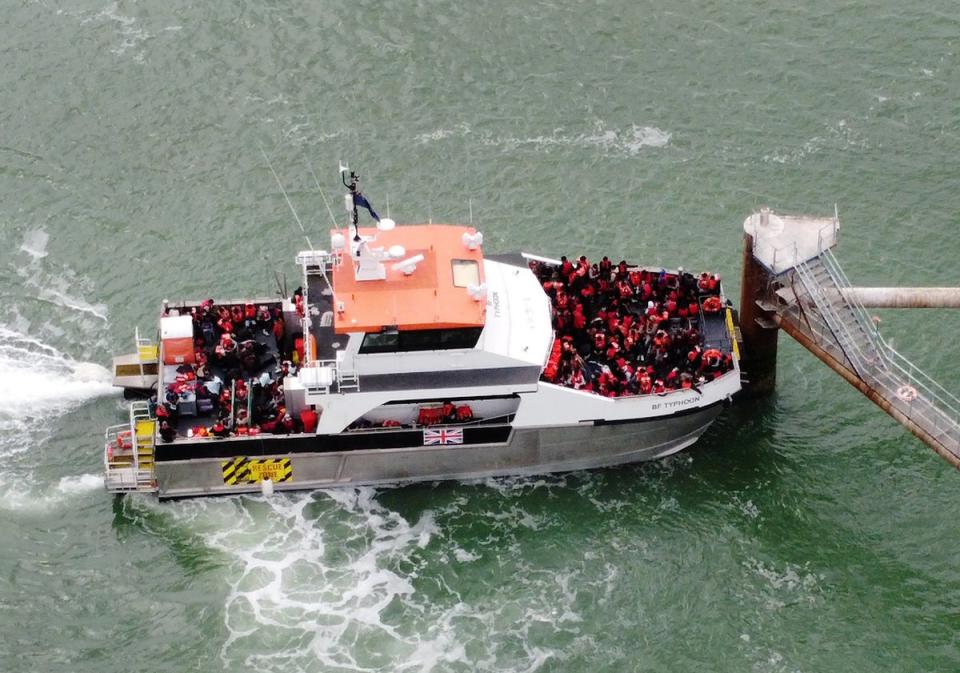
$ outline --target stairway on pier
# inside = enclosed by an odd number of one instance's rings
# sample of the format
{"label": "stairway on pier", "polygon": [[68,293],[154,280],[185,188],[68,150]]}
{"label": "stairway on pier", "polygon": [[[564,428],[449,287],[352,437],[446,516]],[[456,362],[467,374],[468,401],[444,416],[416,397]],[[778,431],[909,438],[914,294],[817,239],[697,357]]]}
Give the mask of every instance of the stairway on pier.
{"label": "stairway on pier", "polygon": [[782,323],[804,336],[843,369],[866,386],[865,394],[956,467],[960,467],[960,401],[898,353],[883,340],[865,309],[846,291],[851,285],[829,248],[812,258],[801,262],[775,278],[767,296],[757,300],[761,307],[775,312]]}

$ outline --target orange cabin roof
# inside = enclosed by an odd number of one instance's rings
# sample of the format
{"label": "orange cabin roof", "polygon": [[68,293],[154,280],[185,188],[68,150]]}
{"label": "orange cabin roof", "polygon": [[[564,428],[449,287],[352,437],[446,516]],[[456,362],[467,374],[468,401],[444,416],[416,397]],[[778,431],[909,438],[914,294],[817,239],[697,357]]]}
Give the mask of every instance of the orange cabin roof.
{"label": "orange cabin roof", "polygon": [[408,330],[477,327],[484,326],[486,302],[473,300],[465,287],[454,285],[453,260],[474,260],[477,264],[480,283],[484,281],[482,248],[470,251],[461,239],[464,233],[476,233],[472,227],[449,225],[399,225],[391,231],[380,232],[372,228],[360,228],[362,236],[376,236],[376,240],[367,244],[374,249],[402,245],[405,249],[404,259],[422,254],[424,258],[409,277],[391,267],[401,260],[385,260],[386,280],[355,280],[354,264],[350,260],[349,247],[343,254],[343,262],[332,272],[335,304],[335,333],[377,332],[387,327]]}

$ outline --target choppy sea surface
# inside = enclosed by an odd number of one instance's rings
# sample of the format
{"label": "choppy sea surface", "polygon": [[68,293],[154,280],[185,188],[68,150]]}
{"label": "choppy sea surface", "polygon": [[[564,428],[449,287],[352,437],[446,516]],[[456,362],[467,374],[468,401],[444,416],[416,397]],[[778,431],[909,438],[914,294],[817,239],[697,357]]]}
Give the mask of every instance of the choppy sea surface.
{"label": "choppy sea surface", "polygon": [[[858,285],[957,285],[960,217],[960,7],[954,2],[623,2],[206,2],[25,1],[6,3],[0,34],[0,610],[0,670],[15,672],[243,671],[318,672],[746,671],[767,673],[960,670],[960,475],[795,344],[781,336],[778,391],[771,398],[730,409],[694,448],[662,462],[557,476],[158,503],[148,497],[109,498],[100,479],[103,427],[124,420],[126,407],[109,382],[110,355],[131,350],[134,325],[150,329],[161,298],[270,294],[276,269],[295,275],[294,254],[305,244],[260,150],[267,154],[313,242],[323,241],[330,220],[311,172],[340,216],[337,160],[359,170],[373,204],[402,222],[469,220],[485,233],[487,250],[600,255],[722,273],[731,295],[738,296],[742,220],[757,207],[842,217],[839,259]],[[881,312],[881,331],[905,354],[957,392],[960,317],[946,311]]]}

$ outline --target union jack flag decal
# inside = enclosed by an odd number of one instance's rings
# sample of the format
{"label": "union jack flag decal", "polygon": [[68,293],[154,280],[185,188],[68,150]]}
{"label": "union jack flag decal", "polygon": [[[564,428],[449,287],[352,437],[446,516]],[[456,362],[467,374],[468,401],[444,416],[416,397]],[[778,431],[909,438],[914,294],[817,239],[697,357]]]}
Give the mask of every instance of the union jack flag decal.
{"label": "union jack flag decal", "polygon": [[423,430],[423,442],[425,446],[434,445],[463,444],[463,431],[461,427],[456,429],[427,429]]}

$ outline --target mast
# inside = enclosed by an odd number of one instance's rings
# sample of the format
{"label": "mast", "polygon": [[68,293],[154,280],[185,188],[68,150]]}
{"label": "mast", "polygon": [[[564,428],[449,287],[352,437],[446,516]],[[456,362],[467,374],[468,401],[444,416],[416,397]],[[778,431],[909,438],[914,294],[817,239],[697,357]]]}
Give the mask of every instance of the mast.
{"label": "mast", "polygon": [[[352,239],[353,243],[352,247],[352,251],[355,256],[360,256],[360,244],[362,239],[359,233],[359,219],[357,207],[357,195],[360,194],[358,185],[359,181],[359,175],[354,172],[349,170],[347,166],[340,164],[340,169],[341,179],[344,185],[348,190],[345,200],[346,209],[350,217],[350,224],[353,234]],[[346,176],[349,171],[349,183]]]}

